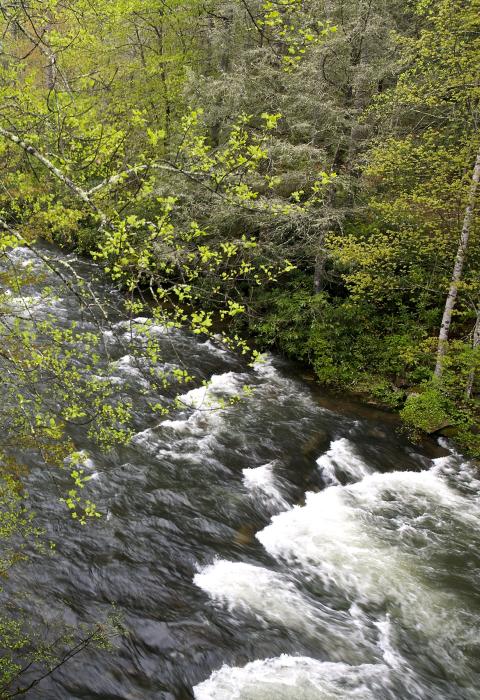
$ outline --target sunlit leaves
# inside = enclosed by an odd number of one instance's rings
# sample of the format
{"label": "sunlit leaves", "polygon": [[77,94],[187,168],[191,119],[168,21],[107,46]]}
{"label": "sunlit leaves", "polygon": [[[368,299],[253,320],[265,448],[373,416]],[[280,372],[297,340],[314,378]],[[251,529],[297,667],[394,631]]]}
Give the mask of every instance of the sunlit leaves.
{"label": "sunlit leaves", "polygon": [[258,21],[258,25],[271,33],[273,37],[283,48],[282,59],[285,71],[290,72],[299,64],[309,48],[322,42],[329,33],[336,31],[336,27],[327,22],[317,21],[308,9],[304,0],[265,0],[262,6],[263,17]]}

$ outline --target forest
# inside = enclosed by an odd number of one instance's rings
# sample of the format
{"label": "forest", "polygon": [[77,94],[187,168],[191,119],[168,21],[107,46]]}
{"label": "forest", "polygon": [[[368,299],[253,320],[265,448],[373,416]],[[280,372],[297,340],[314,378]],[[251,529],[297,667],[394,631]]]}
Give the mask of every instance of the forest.
{"label": "forest", "polygon": [[[112,656],[124,624],[117,612],[80,624],[31,627],[13,570],[55,556],[53,538],[35,521],[36,502],[28,504],[31,467],[62,473],[53,498],[86,538],[102,519],[102,504],[89,491],[88,460],[79,444],[95,445],[103,456],[125,450],[138,432],[136,399],[120,390],[105,368],[105,333],[114,313],[117,324],[135,324],[128,350],[160,397],[147,400],[145,387],[139,394],[155,424],[185,407],[180,387],[191,390],[196,378],[187,361],[165,370],[156,327],[214,344],[254,368],[273,353],[314,376],[317,389],[333,397],[346,396],[399,416],[397,431],[413,445],[444,436],[471,461],[480,457],[480,228],[477,213],[480,184],[480,1],[476,0],[10,0],[0,3],[0,314],[3,400],[1,415],[0,531],[4,610],[0,616],[0,697],[64,698],[95,697],[57,690],[41,691],[42,683],[88,647]],[[213,412],[246,406],[257,391],[243,380],[237,388],[207,407]],[[79,307],[77,320],[62,322],[55,295],[69,295]],[[41,317],[14,303],[26,298],[50,303],[50,313]],[[195,698],[251,698],[228,691]],[[191,698],[186,692],[145,697]],[[442,690],[435,697],[471,698]],[[199,376],[208,394],[208,377]],[[104,693],[97,698],[128,697]]]}

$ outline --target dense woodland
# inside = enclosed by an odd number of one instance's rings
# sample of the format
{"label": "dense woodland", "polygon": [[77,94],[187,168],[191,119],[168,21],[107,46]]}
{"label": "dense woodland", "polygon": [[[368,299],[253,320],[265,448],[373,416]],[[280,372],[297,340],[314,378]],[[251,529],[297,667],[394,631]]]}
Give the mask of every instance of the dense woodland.
{"label": "dense woodland", "polygon": [[94,255],[121,284],[151,290],[154,298],[168,299],[184,321],[203,324],[206,332],[221,312],[261,348],[270,347],[312,365],[321,383],[358,392],[398,409],[412,426],[432,430],[445,425],[457,426],[467,447],[479,449],[474,425],[479,334],[478,229],[473,212],[479,175],[479,78],[478,74],[479,8],[477,2],[298,2],[152,3],[153,2],[13,2],[2,6],[1,120],[3,222],[31,242],[37,235]]}
{"label": "dense woodland", "polygon": [[[399,412],[411,434],[448,429],[465,451],[480,455],[480,229],[475,211],[480,175],[480,3],[476,0],[135,0],[12,0],[0,3],[0,200],[3,260],[17,244],[33,246],[39,238],[92,257],[125,295],[131,316],[153,314],[159,322],[189,327],[194,334],[220,334],[226,344],[248,355],[270,349],[311,366],[320,383],[336,390],[353,392]],[[107,401],[107,389],[71,372],[71,357],[61,352],[73,335],[45,325],[37,331],[3,323],[3,355],[9,369],[5,391],[16,415],[2,408],[6,436],[41,451],[48,462],[61,462],[72,447],[65,435],[65,424],[87,415],[102,444],[128,439],[128,407]],[[6,437],[4,462],[11,467],[0,496],[12,511],[9,533],[34,531],[20,509],[17,482],[20,465],[11,465]],[[57,377],[56,390],[67,405],[60,416],[32,386],[46,370]],[[22,669],[11,660],[1,668],[6,698]],[[13,286],[28,283],[7,268],[2,274],[2,305]],[[77,518],[95,514],[95,504],[82,502],[79,516],[75,494],[69,505]],[[4,623],[3,646],[19,632],[14,623]],[[34,332],[50,335],[49,349],[35,347]],[[18,555],[14,553],[1,564],[6,572]],[[95,356],[93,336],[83,350]]]}

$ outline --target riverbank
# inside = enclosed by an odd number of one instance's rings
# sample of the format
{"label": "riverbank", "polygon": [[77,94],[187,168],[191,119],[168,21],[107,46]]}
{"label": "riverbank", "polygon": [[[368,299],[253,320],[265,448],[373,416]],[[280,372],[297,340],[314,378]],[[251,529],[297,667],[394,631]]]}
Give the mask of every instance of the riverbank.
{"label": "riverbank", "polygon": [[[353,318],[347,319],[342,327],[338,322],[324,326],[325,337],[318,336],[318,307],[327,308],[328,300],[308,293],[301,296],[302,315],[298,316],[299,300],[283,288],[267,285],[266,290],[260,289],[248,300],[241,299],[246,312],[231,319],[212,314],[211,336],[222,335],[227,338],[240,337],[250,352],[273,351],[295,365],[298,371],[316,388],[319,397],[331,396],[333,401],[349,396],[359,411],[364,407],[369,406],[396,416],[399,428],[412,440],[420,442],[428,435],[435,437],[444,436],[455,441],[459,449],[475,457],[480,457],[480,405],[477,397],[468,400],[452,390],[449,395],[448,383],[441,391],[435,391],[430,379],[433,369],[434,355],[430,352],[423,353],[412,368],[412,355],[417,340],[413,337],[397,338],[392,347],[391,335],[384,338],[363,336],[364,327],[359,317],[357,329]],[[139,307],[154,315],[156,307],[169,314],[168,304],[160,307],[148,288],[140,287],[129,296]],[[193,307],[194,313],[209,310],[207,297],[204,308]],[[418,402],[414,411],[408,410],[407,405],[411,399]],[[70,244],[61,248],[72,253],[76,247]],[[91,251],[82,251],[85,258],[91,261]],[[281,305],[286,295],[289,299],[287,307]],[[188,317],[193,308],[184,307]],[[265,295],[273,304],[265,305]],[[333,330],[338,337],[336,341],[330,334]],[[179,304],[174,310],[178,320]],[[359,346],[366,346],[359,355]],[[392,367],[396,367],[396,374],[392,374]],[[390,349],[385,357],[385,346]]]}
{"label": "riverbank", "polygon": [[398,414],[413,439],[425,434],[445,435],[456,440],[460,449],[475,457],[480,457],[480,397],[475,392],[467,396],[464,389],[474,356],[468,346],[458,341],[455,352],[463,352],[466,365],[448,360],[441,381],[434,378],[436,340],[434,324],[422,330],[414,320],[403,315],[381,312],[358,299],[353,305],[348,298],[339,302],[329,290],[314,295],[310,287],[310,280],[300,273],[294,273],[283,285],[257,291],[251,300],[252,310],[242,329],[254,336],[258,346],[278,353],[308,369],[323,388],[336,394],[348,393],[367,403]]}

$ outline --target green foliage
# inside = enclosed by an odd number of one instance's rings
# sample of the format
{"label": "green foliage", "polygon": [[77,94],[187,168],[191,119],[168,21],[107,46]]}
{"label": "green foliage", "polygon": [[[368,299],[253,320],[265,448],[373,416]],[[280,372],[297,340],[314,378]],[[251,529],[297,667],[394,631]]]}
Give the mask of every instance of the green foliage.
{"label": "green foliage", "polygon": [[419,429],[428,433],[434,432],[446,426],[452,425],[453,418],[452,417],[453,405],[447,398],[438,388],[431,384],[426,384],[421,392],[409,395],[401,412],[401,416],[407,425],[414,429]]}
{"label": "green foliage", "polygon": [[32,515],[24,504],[22,486],[17,476],[11,473],[13,465],[4,454],[2,460],[2,473],[0,477],[0,540],[1,546],[0,569],[0,577],[4,578],[8,576],[9,570],[17,563],[24,560],[26,556],[26,551],[32,539],[37,541],[40,533],[35,527]]}
{"label": "green foliage", "polygon": [[280,0],[276,2],[265,0],[262,6],[262,18],[257,20],[257,25],[272,34],[274,40],[282,46],[283,52],[282,58],[284,71],[290,72],[299,64],[309,48],[321,43],[329,33],[337,31],[337,27],[330,25],[328,21],[325,23],[315,18],[311,8],[306,8],[303,0]]}
{"label": "green foliage", "polygon": [[113,612],[104,623],[90,626],[82,625],[75,630],[64,625],[51,630],[50,637],[37,633],[32,633],[31,626],[18,609],[12,608],[10,615],[3,613],[0,617],[0,644],[2,651],[0,662],[0,698],[5,699],[26,695],[39,684],[40,680],[53,673],[75,656],[89,647],[109,650],[113,649],[113,641],[122,629],[117,613]]}
{"label": "green foliage", "polygon": [[[50,631],[50,637],[45,636],[43,631],[34,631],[21,609],[22,593],[15,601],[0,588],[0,599],[2,606],[0,616],[0,698],[7,698],[24,694],[32,682],[36,685],[36,679],[43,677],[87,646],[109,647],[119,631],[119,617],[113,614],[101,624],[91,626],[85,625],[78,629],[69,629],[63,625]],[[33,549],[43,556],[54,556],[54,549],[46,542],[43,534],[35,525],[33,514],[28,505],[28,496],[19,479],[25,470],[12,459],[2,454],[0,468],[0,579],[7,579],[12,569],[27,561]],[[23,673],[27,667],[30,672],[30,680],[25,682]]]}
{"label": "green foliage", "polygon": [[453,386],[454,382],[454,375],[446,371],[441,383],[429,381],[419,386],[419,391],[408,396],[400,414],[407,427],[411,430],[414,435],[421,431],[429,433],[436,432],[446,428],[457,441],[474,456],[480,455],[480,442],[478,430],[478,408],[473,401],[459,396],[457,392],[453,392],[448,389],[448,385]]}
{"label": "green foliage", "polygon": [[[309,279],[296,275],[285,290],[275,288],[259,295],[259,320],[253,319],[252,327],[266,343],[277,347],[292,356],[311,361],[321,382],[361,391],[360,386],[371,385],[371,377],[378,374],[377,385],[382,376],[390,377],[392,382],[418,381],[429,375],[431,362],[428,350],[422,343],[422,330],[409,319],[407,310],[380,318],[374,307],[364,300],[336,299],[325,293],[316,295],[309,291]],[[398,400],[397,392],[393,389],[396,404]]]}

